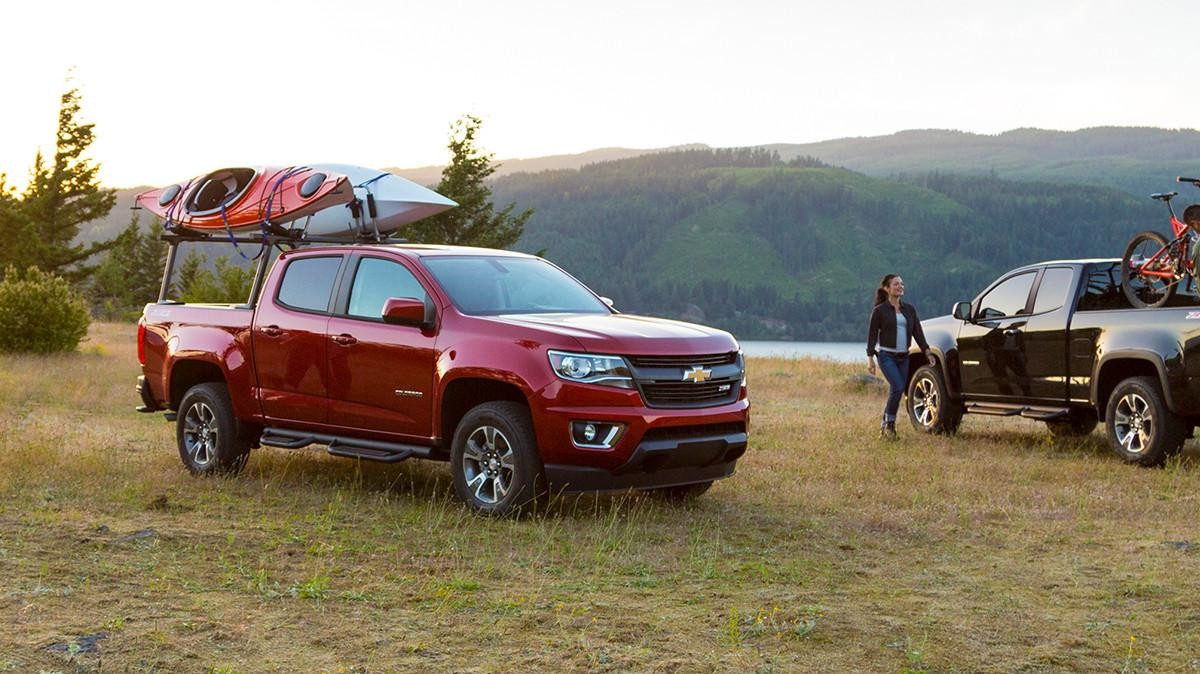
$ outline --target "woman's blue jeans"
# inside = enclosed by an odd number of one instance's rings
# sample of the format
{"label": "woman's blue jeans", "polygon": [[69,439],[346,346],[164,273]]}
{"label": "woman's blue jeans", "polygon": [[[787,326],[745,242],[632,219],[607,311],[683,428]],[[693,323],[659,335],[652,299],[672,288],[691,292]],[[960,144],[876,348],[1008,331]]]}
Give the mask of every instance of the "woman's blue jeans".
{"label": "woman's blue jeans", "polygon": [[894,353],[881,350],[878,353],[878,364],[881,371],[890,386],[889,396],[884,410],[883,423],[894,423],[899,409],[899,404],[903,394],[907,380],[909,362],[907,353]]}

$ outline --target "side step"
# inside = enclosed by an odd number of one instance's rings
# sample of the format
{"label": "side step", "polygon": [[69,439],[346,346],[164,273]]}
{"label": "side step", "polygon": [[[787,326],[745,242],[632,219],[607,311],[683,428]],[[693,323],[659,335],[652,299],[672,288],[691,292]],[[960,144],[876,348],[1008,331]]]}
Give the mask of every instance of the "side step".
{"label": "side step", "polygon": [[290,449],[296,449],[313,444],[324,444],[328,446],[327,450],[330,455],[387,463],[395,463],[412,457],[429,458],[434,448],[425,446],[404,444],[359,438],[344,437],[278,428],[265,428],[260,439],[261,445]]}
{"label": "side step", "polygon": [[1071,412],[1067,408],[996,404],[974,403],[968,403],[965,408],[966,413],[1000,416],[1017,416],[1040,421],[1051,421],[1068,417]]}

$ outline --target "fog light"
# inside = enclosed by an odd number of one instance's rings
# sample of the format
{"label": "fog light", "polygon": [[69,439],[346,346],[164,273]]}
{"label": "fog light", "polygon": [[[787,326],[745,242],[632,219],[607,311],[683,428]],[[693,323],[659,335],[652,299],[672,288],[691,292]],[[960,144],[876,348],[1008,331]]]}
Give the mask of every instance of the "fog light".
{"label": "fog light", "polygon": [[591,449],[610,449],[614,446],[621,436],[624,424],[593,421],[573,421],[570,425],[572,440],[577,447]]}

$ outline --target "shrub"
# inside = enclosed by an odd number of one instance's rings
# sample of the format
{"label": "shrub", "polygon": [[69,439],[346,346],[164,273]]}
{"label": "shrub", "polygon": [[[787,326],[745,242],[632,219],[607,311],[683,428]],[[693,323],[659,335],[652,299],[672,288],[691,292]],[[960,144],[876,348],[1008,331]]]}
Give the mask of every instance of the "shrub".
{"label": "shrub", "polygon": [[12,267],[8,267],[0,281],[0,327],[0,352],[26,352],[45,353],[74,350],[87,331],[91,319],[85,301],[62,277],[31,267],[22,274]]}

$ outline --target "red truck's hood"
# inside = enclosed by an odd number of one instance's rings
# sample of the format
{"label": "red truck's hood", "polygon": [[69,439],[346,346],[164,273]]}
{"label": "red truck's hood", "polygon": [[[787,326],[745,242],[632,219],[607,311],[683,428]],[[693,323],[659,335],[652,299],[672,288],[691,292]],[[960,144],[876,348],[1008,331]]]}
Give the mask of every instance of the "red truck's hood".
{"label": "red truck's hood", "polygon": [[691,355],[724,353],[738,349],[737,341],[728,332],[700,325],[665,319],[623,314],[522,314],[493,317],[496,320],[520,326],[532,327],[577,340],[587,352],[620,355]]}

